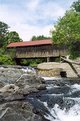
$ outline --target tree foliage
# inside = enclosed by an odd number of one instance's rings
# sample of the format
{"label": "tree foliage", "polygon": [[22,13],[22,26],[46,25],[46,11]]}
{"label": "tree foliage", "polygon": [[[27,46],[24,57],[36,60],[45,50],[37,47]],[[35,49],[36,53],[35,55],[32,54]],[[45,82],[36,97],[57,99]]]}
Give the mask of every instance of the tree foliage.
{"label": "tree foliage", "polygon": [[0,21],[0,47],[4,46],[4,45],[6,41],[6,35],[8,31],[9,26],[5,23]]}
{"label": "tree foliage", "polygon": [[22,41],[19,36],[19,34],[15,31],[11,31],[13,32],[9,32],[7,35],[7,42],[8,44],[12,42],[18,42]]}
{"label": "tree foliage", "polygon": [[46,37],[43,35],[39,35],[41,36],[33,36],[31,40],[33,41],[38,40],[50,39],[50,37]]}
{"label": "tree foliage", "polygon": [[76,1],[78,2],[73,2],[72,8],[77,12],[80,12],[80,0]]}
{"label": "tree foliage", "polygon": [[7,44],[11,43],[12,42],[17,42],[22,41],[20,37],[19,38],[19,34],[15,31],[9,32],[8,28],[10,27],[5,23],[0,21],[0,47],[7,46]]}
{"label": "tree foliage", "polygon": [[69,11],[67,11],[64,17],[60,19],[59,20],[57,24],[56,23],[55,28],[56,30],[52,32],[52,37],[56,43],[62,43],[69,44],[74,40],[80,40],[80,33],[79,35],[80,31],[80,15],[79,15],[75,12],[71,10]]}
{"label": "tree foliage", "polygon": [[7,54],[6,50],[4,48],[0,48],[0,65],[14,65],[15,63],[13,59],[10,55],[11,54]]}
{"label": "tree foliage", "polygon": [[6,48],[7,44],[11,43],[9,42],[14,42],[21,41],[21,39],[19,37],[18,33],[14,31],[13,32],[9,32],[8,28],[10,27],[5,23],[0,21],[0,64],[15,64],[15,63],[12,56],[14,55],[14,52],[12,51],[9,52],[11,53],[7,53]]}
{"label": "tree foliage", "polygon": [[26,66],[36,67],[37,65],[38,64],[43,62],[47,60],[43,58],[41,59],[37,59],[39,58],[35,59],[22,59],[20,63],[21,65]]}
{"label": "tree foliage", "polygon": [[75,45],[76,50],[77,49],[78,49],[76,45],[73,43],[77,43],[75,42],[79,43],[80,39],[80,17],[79,10],[78,6],[80,6],[80,2],[79,1],[74,3],[73,4],[70,10],[66,11],[65,15],[61,18],[60,18],[54,27],[55,27],[55,30],[52,31],[52,38],[54,42],[60,44],[64,44],[68,45],[69,49],[72,55],[72,49],[74,54],[74,49],[73,49]]}
{"label": "tree foliage", "polygon": [[76,57],[80,57],[80,41],[73,41],[70,47],[71,58],[72,57],[74,60]]}
{"label": "tree foliage", "polygon": [[4,55],[6,54],[0,56],[0,65],[14,65],[15,63],[9,55]]}

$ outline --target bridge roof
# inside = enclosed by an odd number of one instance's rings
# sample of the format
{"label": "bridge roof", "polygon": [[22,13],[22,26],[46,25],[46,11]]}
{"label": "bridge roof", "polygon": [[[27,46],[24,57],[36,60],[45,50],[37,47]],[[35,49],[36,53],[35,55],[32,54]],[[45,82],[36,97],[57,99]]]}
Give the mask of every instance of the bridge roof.
{"label": "bridge roof", "polygon": [[7,48],[18,47],[30,46],[34,46],[45,45],[52,45],[52,40],[50,39],[44,39],[46,40],[42,40],[30,41],[22,42],[18,42],[10,43],[7,47]]}

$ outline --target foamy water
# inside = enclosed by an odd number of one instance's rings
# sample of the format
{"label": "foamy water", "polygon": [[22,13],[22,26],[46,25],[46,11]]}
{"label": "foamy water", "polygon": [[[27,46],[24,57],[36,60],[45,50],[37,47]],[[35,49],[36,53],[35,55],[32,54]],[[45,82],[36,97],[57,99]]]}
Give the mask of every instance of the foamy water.
{"label": "foamy water", "polygon": [[36,73],[35,69],[30,67],[26,67],[21,69],[23,70],[21,71],[28,73]]}
{"label": "foamy water", "polygon": [[[62,110],[61,110],[57,104],[56,104],[53,109],[50,110],[50,112],[52,115],[51,117],[50,115],[46,116],[45,117],[51,121],[80,121],[80,105],[77,104],[72,107],[69,111],[66,111],[66,109]],[[53,115],[56,119],[53,118],[53,117],[52,117]]]}
{"label": "foamy water", "polygon": [[[80,97],[64,97],[66,101],[67,100],[71,101],[69,99],[73,100],[74,102],[75,100],[75,105],[71,106],[68,110],[64,107],[63,109],[60,108],[58,104],[55,104],[53,108],[49,107],[51,108],[48,107],[47,102],[43,102],[44,106],[47,108],[50,113],[50,114],[45,115],[44,117],[49,120],[52,121],[80,121]],[[69,86],[71,90],[70,93],[71,94],[77,91],[80,91],[80,85],[76,83],[77,84],[69,85]],[[47,89],[54,88],[55,87],[59,87],[57,85],[51,84],[49,85],[48,85]],[[54,77],[48,78],[50,77],[42,77],[46,80],[52,80],[56,79],[56,80],[58,79]],[[28,72],[33,71],[34,73],[34,70],[27,68],[28,69],[23,69],[24,72],[27,72],[30,71]],[[63,94],[53,94],[55,93],[49,95],[54,96],[63,96],[65,95]]]}
{"label": "foamy water", "polygon": [[62,78],[52,77],[41,77],[45,80],[52,80],[57,79],[55,80],[60,79]]}
{"label": "foamy water", "polygon": [[[76,101],[75,105],[68,110],[67,111],[65,107],[63,110],[58,106],[60,105],[55,104],[54,108],[50,109],[47,109],[50,111],[51,115],[44,116],[47,118],[45,119],[49,119],[51,121],[80,121],[80,97],[76,97],[78,98],[70,98],[71,99]],[[71,86],[72,91],[75,91],[80,90],[80,85],[79,84],[75,84]],[[48,104],[44,105],[48,108],[47,105]],[[64,99],[69,99],[68,97]],[[55,116],[55,120],[54,118]]]}
{"label": "foamy water", "polygon": [[76,91],[80,90],[80,85],[79,84],[75,84],[71,86],[71,90],[72,89]]}

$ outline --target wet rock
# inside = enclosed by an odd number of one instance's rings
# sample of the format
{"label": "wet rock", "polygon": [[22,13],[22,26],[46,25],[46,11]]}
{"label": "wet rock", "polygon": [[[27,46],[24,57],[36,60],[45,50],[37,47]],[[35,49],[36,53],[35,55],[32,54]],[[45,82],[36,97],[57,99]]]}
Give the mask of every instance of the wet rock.
{"label": "wet rock", "polygon": [[6,103],[3,105],[1,105],[0,114],[0,121],[27,121],[25,120],[30,121],[36,121],[36,118],[34,117],[38,117],[37,118],[38,121],[42,121],[41,117],[37,116],[35,115],[37,114],[34,114],[32,110],[33,110],[33,108],[31,104],[26,101],[27,102],[12,102]]}
{"label": "wet rock", "polygon": [[24,72],[20,69],[15,68],[17,69],[14,68],[10,68],[6,67],[7,68],[0,67],[0,81],[4,82],[5,83],[11,83],[11,84],[16,82],[16,81],[23,73]]}
{"label": "wet rock", "polygon": [[80,90],[73,92],[72,93],[70,96],[74,98],[80,97]]}
{"label": "wet rock", "polygon": [[35,74],[33,72],[32,74],[24,72],[21,68],[21,67],[16,68],[10,67],[9,68],[7,67],[3,68],[5,67],[0,67],[0,121],[45,121],[42,117],[38,115],[33,112],[33,107],[27,100],[26,98],[25,100],[25,95],[28,96],[30,94],[38,92],[40,90],[45,88],[45,86],[41,86],[42,82],[43,79]]}
{"label": "wet rock", "polygon": [[63,97],[61,96],[52,96],[48,101],[48,106],[50,107],[54,107],[55,104],[58,104],[62,109],[63,105]]}
{"label": "wet rock", "polygon": [[43,79],[42,78],[35,75],[25,74],[24,74],[21,76],[20,77],[16,82],[16,86],[17,85],[21,88],[25,87],[25,85],[29,85],[30,86],[38,84],[41,84]]}
{"label": "wet rock", "polygon": [[14,84],[8,84],[6,85],[0,89],[0,93],[4,93],[8,92],[12,93],[10,92],[15,92],[20,88]]}
{"label": "wet rock", "polygon": [[36,87],[38,90],[46,90],[46,85],[45,84],[41,84]]}
{"label": "wet rock", "polygon": [[0,88],[4,87],[5,85],[5,83],[1,81],[0,82]]}
{"label": "wet rock", "polygon": [[67,99],[67,97],[64,101],[64,107],[65,107],[67,111],[73,106],[75,105],[75,100],[73,99]]}
{"label": "wet rock", "polygon": [[37,93],[39,91],[35,88],[37,87],[28,87],[30,88],[25,88],[22,90],[21,91],[24,96],[27,95],[32,94],[30,93],[34,94],[32,93]]}

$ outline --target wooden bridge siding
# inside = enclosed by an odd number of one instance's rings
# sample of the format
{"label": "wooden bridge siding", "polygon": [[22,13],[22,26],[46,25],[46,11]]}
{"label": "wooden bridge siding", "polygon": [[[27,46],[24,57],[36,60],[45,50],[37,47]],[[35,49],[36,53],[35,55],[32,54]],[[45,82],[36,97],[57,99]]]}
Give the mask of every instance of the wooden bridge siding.
{"label": "wooden bridge siding", "polygon": [[61,48],[55,45],[55,46],[50,45],[46,45],[44,46],[40,46],[28,47],[24,47],[16,48],[16,58],[32,58],[45,57],[56,57],[60,55],[65,55],[66,53],[65,49],[66,48],[62,47]]}

